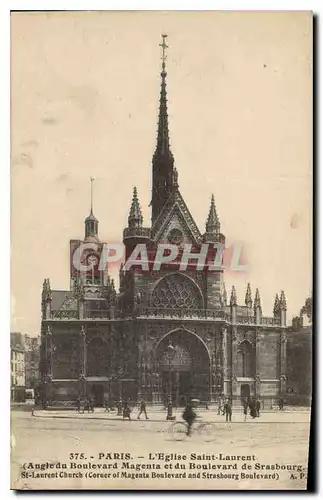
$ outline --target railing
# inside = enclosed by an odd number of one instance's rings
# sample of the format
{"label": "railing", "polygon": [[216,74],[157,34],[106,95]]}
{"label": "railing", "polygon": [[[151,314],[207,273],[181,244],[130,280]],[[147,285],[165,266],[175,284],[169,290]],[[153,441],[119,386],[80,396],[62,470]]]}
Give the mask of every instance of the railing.
{"label": "railing", "polygon": [[[204,309],[167,308],[153,308],[144,308],[134,314],[127,312],[123,314],[116,314],[116,317],[122,318],[138,316],[136,317],[154,318],[195,319],[218,320],[222,320],[231,323],[231,315],[226,313],[223,309],[216,310]],[[60,310],[51,312],[51,319],[58,320],[68,320],[81,319],[77,310]],[[108,320],[113,319],[109,310],[87,310],[89,311],[84,311],[82,319],[97,319]],[[254,325],[256,324],[256,320],[254,316],[248,316],[244,315],[236,315],[236,324]],[[266,326],[281,326],[279,318],[269,317],[261,317],[261,325]]]}
{"label": "railing", "polygon": [[267,317],[262,317],[261,320],[261,324],[265,326],[281,326],[280,319],[281,318]]}
{"label": "railing", "polygon": [[249,324],[254,325],[256,323],[255,318],[254,316],[246,316],[242,315],[244,316],[237,316],[236,319],[236,323],[241,324]]}
{"label": "railing", "polygon": [[51,314],[51,319],[78,319],[78,311],[76,310],[59,310],[57,311],[52,311]]}
{"label": "railing", "polygon": [[110,311],[108,310],[91,310],[89,311],[84,311],[83,318],[86,319],[111,319]]}
{"label": "railing", "polygon": [[125,228],[123,232],[123,236],[124,238],[135,237],[140,236],[138,237],[143,237],[150,238],[151,231],[150,228],[136,227],[132,228]]}
{"label": "railing", "polygon": [[79,312],[76,310],[60,310],[56,311],[52,311],[51,315],[51,319],[58,320],[63,320],[86,319],[111,319],[110,312],[109,310],[100,310],[84,311],[82,319],[79,316]]}
{"label": "railing", "polygon": [[223,310],[192,309],[177,308],[148,308],[140,310],[139,317],[156,318],[166,318],[195,319],[224,319],[225,315]]}

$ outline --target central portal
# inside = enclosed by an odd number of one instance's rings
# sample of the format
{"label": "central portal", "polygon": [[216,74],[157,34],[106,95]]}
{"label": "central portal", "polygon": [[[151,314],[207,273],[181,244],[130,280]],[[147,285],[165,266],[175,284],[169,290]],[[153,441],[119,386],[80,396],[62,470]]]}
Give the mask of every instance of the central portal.
{"label": "central portal", "polygon": [[160,376],[162,384],[161,391],[161,395],[165,405],[171,396],[174,406],[184,406],[189,398],[197,398],[204,402],[209,400],[210,381],[209,372],[210,366],[208,353],[205,345],[198,336],[188,331],[180,329],[173,332],[166,336],[161,342],[158,347],[158,363]]}

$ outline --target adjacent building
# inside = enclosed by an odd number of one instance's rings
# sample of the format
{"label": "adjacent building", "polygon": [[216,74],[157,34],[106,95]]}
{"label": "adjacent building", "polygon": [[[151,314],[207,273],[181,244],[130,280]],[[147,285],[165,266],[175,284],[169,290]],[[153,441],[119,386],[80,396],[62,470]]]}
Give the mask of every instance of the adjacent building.
{"label": "adjacent building", "polygon": [[[188,397],[195,397],[212,405],[223,395],[230,397],[235,405],[247,396],[261,397],[265,406],[271,407],[286,391],[286,299],[283,291],[273,295],[273,315],[267,318],[263,314],[259,289],[253,292],[248,282],[243,302],[239,303],[234,286],[227,298],[222,261],[216,266],[198,266],[198,257],[207,245],[207,262],[216,262],[220,245],[225,245],[225,235],[222,230],[214,195],[211,199],[204,230],[198,227],[180,191],[178,173],[170,146],[166,86],[166,37],[163,35],[163,51],[156,148],[152,160],[151,223],[144,226],[138,194],[134,187],[127,227],[122,230],[126,261],[139,244],[147,253],[147,265],[120,266],[120,287],[118,292],[107,268],[100,270],[99,263],[104,243],[99,236],[99,222],[91,208],[89,216],[85,219],[85,238],[70,240],[70,290],[52,290],[48,277],[44,281],[42,293],[41,358],[40,366],[43,397],[54,404],[70,405],[79,396],[91,395],[97,405],[102,405],[105,400],[130,399],[134,401],[144,398],[148,403],[164,404],[170,397],[175,405],[183,405]],[[154,265],[160,243],[177,245],[179,258],[156,269]],[[83,242],[88,247],[82,254],[82,263],[88,267],[86,271],[75,269],[72,257]],[[180,262],[188,248],[190,255],[188,267],[183,271]],[[181,173],[185,176],[185,168],[181,166]]]}
{"label": "adjacent building", "polygon": [[25,395],[26,389],[35,389],[39,382],[40,345],[40,337],[34,337],[18,332],[11,332],[11,400],[14,402],[20,402],[25,401]]}
{"label": "adjacent building", "polygon": [[18,332],[12,332],[11,335],[10,363],[11,369],[11,402],[21,402],[25,400],[25,353],[23,343],[23,335]]}

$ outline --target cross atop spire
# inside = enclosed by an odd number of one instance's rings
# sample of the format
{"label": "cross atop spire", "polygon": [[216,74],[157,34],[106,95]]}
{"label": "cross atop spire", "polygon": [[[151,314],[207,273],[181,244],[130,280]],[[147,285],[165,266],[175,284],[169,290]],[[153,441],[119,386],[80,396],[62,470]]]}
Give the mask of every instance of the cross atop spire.
{"label": "cross atop spire", "polygon": [[162,34],[162,43],[159,44],[160,47],[162,47],[162,66],[163,72],[165,71],[166,59],[167,59],[166,50],[168,47],[167,43],[166,45],[166,40],[168,35],[166,34]]}

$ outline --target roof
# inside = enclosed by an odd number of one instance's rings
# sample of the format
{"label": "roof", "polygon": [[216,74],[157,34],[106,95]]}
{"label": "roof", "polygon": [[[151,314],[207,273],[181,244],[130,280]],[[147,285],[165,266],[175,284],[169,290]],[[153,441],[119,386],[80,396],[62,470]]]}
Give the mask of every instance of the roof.
{"label": "roof", "polygon": [[52,310],[59,310],[63,304],[66,299],[74,298],[73,297],[73,293],[72,291],[64,290],[53,290],[52,293]]}

